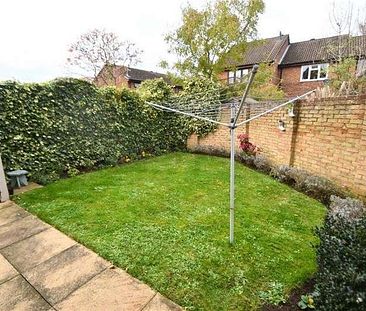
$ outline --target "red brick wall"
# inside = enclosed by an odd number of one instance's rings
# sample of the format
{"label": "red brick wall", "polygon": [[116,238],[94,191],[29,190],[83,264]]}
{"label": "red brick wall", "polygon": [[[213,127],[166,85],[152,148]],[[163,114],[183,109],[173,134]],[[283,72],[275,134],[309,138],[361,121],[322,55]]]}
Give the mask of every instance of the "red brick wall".
{"label": "red brick wall", "polygon": [[[295,105],[295,117],[288,117],[287,108],[283,108],[273,113],[258,119],[250,123],[248,128],[251,141],[262,148],[264,154],[274,163],[278,165],[283,164],[299,167],[312,173],[332,180],[341,186],[347,187],[357,194],[366,196],[366,96],[358,97],[319,99],[312,101],[301,101]],[[193,149],[198,146],[203,147],[224,148],[229,152],[229,129],[220,126],[217,131],[203,138],[191,137],[188,142],[188,148]],[[278,128],[278,119],[285,121],[286,131],[282,132]],[[237,128],[236,135],[245,132],[245,127]]]}
{"label": "red brick wall", "polygon": [[303,94],[309,91],[317,88],[323,86],[323,81],[301,82],[300,80],[301,70],[301,66],[297,66],[293,67],[288,67],[282,68],[282,74],[281,87],[288,96],[295,96]]}
{"label": "red brick wall", "polygon": [[115,81],[111,80],[112,79],[107,80],[102,78],[103,77],[97,77],[97,78],[94,82],[96,86],[101,87],[106,86],[110,86],[123,87],[134,88],[129,86],[131,85],[130,84],[128,80],[123,76],[118,76]]}
{"label": "red brick wall", "polygon": [[218,79],[225,84],[228,82],[228,72],[226,71],[222,72],[219,74],[219,75]]}
{"label": "red brick wall", "polygon": [[115,67],[113,68],[113,72],[108,71],[104,66],[101,71],[98,74],[94,82],[95,85],[100,87],[105,86],[111,86],[122,87],[135,88],[130,86],[130,81],[126,79],[126,78],[123,71],[124,69],[119,67]]}

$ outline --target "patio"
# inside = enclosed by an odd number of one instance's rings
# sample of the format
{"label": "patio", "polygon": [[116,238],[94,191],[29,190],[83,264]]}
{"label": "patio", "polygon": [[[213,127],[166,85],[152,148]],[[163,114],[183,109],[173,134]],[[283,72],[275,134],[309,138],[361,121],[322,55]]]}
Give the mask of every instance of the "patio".
{"label": "patio", "polygon": [[181,310],[181,308],[144,284],[100,257],[96,254],[27,212],[11,201],[0,203],[0,310],[7,310],[107,310],[129,310],[133,311],[172,310]]}

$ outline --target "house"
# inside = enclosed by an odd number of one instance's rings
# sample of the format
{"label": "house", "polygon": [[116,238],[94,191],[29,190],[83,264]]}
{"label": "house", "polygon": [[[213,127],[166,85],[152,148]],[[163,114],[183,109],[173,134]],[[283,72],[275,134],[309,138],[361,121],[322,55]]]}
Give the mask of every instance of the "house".
{"label": "house", "polygon": [[335,61],[341,57],[354,57],[357,61],[357,68],[354,69],[358,75],[366,73],[366,36],[360,36],[350,37],[346,35],[315,39],[300,42],[290,43],[289,35],[281,35],[278,37],[270,38],[263,40],[263,44],[259,44],[255,43],[250,46],[244,56],[242,63],[236,66],[237,70],[233,71],[229,69],[224,72],[221,76],[226,78],[228,84],[234,83],[240,81],[244,75],[248,73],[253,64],[264,62],[269,63],[274,65],[274,72],[272,81],[280,86],[288,96],[297,96],[323,85],[331,78],[328,74],[329,64]]}
{"label": "house", "polygon": [[221,74],[220,79],[225,80],[230,84],[236,83],[241,81],[243,77],[245,77],[253,66],[253,65],[265,62],[265,63],[274,64],[275,72],[274,71],[273,82],[278,84],[280,80],[280,73],[278,69],[278,66],[284,54],[290,43],[289,40],[289,35],[280,35],[280,36],[257,41],[253,42],[248,48],[243,56],[243,60],[240,64],[236,66],[236,70],[230,69]]}
{"label": "house", "polygon": [[116,66],[118,65],[110,66],[105,65],[94,80],[94,83],[98,86],[112,86],[133,88],[137,88],[143,81],[151,79],[162,78],[168,82],[167,76],[165,74],[134,68],[123,66]]}
{"label": "house", "polygon": [[279,66],[282,89],[290,96],[299,95],[320,86],[324,85],[328,79],[331,79],[328,74],[328,70],[329,64],[340,58],[349,57],[353,57],[357,59],[359,68],[364,65],[366,53],[366,36],[361,36],[351,37],[344,35],[318,39],[312,39],[307,41],[292,43],[289,46]]}

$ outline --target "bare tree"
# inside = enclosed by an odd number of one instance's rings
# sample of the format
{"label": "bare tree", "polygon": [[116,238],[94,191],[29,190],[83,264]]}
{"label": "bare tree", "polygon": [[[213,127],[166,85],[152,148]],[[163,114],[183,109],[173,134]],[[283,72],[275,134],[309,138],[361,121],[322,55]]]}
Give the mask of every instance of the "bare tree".
{"label": "bare tree", "polygon": [[364,22],[360,22],[359,25],[359,31],[361,35],[366,35],[366,19]]}
{"label": "bare tree", "polygon": [[366,35],[366,6],[361,10],[359,10],[358,15],[358,20],[357,24],[358,28],[358,33],[361,35]]}
{"label": "bare tree", "polygon": [[329,15],[330,23],[336,34],[337,38],[328,44],[325,48],[326,48],[329,59],[332,59],[338,62],[340,61],[349,55],[352,41],[352,32],[354,20],[353,15],[353,7],[351,3],[348,3],[347,7],[340,7],[336,5],[336,2],[333,2],[332,6],[333,6],[331,14]]}
{"label": "bare tree", "polygon": [[336,33],[335,37],[329,39],[327,43],[323,48],[327,51],[324,55],[326,61],[330,62],[329,73],[331,77],[330,86],[334,89],[339,91],[339,93],[344,93],[348,94],[357,92],[360,88],[360,83],[364,81],[359,80],[364,74],[365,62],[363,58],[364,54],[362,39],[356,35],[362,33],[362,25],[365,23],[360,22],[359,13],[357,18],[354,14],[354,9],[352,3],[350,2],[345,6],[341,6],[334,2],[332,12],[329,17],[332,26]]}
{"label": "bare tree", "polygon": [[[122,71],[116,70],[116,65],[125,66],[129,66],[134,65],[140,62],[139,58],[142,52],[134,43],[127,41],[121,41],[116,34],[107,31],[103,29],[95,29],[83,34],[82,34],[78,40],[70,46],[69,52],[69,56],[67,59],[68,64],[81,70],[82,74],[87,77],[99,78],[103,79],[106,84],[109,82],[115,82]],[[102,70],[102,68],[104,73],[100,74]]]}

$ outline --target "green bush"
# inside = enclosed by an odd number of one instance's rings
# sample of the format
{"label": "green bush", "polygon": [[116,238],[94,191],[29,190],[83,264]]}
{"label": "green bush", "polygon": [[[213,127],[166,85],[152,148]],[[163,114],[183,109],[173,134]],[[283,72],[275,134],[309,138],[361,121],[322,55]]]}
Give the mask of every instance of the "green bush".
{"label": "green bush", "polygon": [[160,79],[147,80],[143,81],[140,86],[137,90],[137,92],[140,96],[142,100],[153,102],[155,103],[170,99],[173,95],[173,88],[165,82],[163,78],[158,78]]}
{"label": "green bush", "polygon": [[[224,87],[218,82],[213,81],[210,79],[206,79],[201,77],[185,79],[182,82],[182,90],[174,96],[174,100],[179,102],[178,109],[185,110],[190,106],[194,105],[195,110],[212,110],[213,105],[215,107],[218,101],[223,101],[223,97]],[[198,136],[203,137],[217,128],[217,125],[212,123],[188,117],[182,117],[186,125],[193,132],[197,133]],[[219,121],[220,117],[219,111],[216,111],[216,113],[212,112],[210,114],[210,118]]]}
{"label": "green bush", "polygon": [[249,167],[254,168],[255,168],[254,162],[255,158],[255,155],[251,155],[244,152],[242,152],[237,155],[237,157],[238,161]]}
{"label": "green bush", "polygon": [[254,158],[253,163],[256,169],[264,173],[268,173],[267,174],[271,171],[272,163],[270,162],[268,158],[261,154],[257,154]]}
{"label": "green bush", "polygon": [[270,175],[277,179],[281,182],[285,183],[292,186],[295,184],[295,181],[291,175],[291,172],[293,169],[294,168],[287,165],[281,165],[279,166],[275,166],[271,168],[271,170]]}
{"label": "green bush", "polygon": [[81,171],[93,168],[117,164],[121,158],[128,157],[132,159],[141,157],[142,153],[157,154],[185,147],[186,140],[191,130],[176,115],[158,111],[145,104],[136,92],[111,88],[99,89],[87,82],[74,79],[61,79],[43,84],[22,84],[15,82],[5,82],[0,84],[0,143],[3,162],[6,170],[21,169],[27,169],[34,180],[45,183],[52,181],[62,176],[72,176]]}
{"label": "green bush", "polygon": [[333,194],[338,196],[342,194],[341,190],[333,183],[329,180],[325,178],[311,175],[307,175],[302,181],[296,184],[296,188],[302,191],[308,195],[318,200],[324,204],[328,206],[330,203],[330,198]]}
{"label": "green bush", "polygon": [[271,175],[280,181],[290,185],[302,192],[318,200],[329,207],[330,201],[330,197],[333,195],[340,196],[344,196],[343,191],[337,186],[333,183],[327,179],[319,176],[315,176],[303,170],[293,167],[284,165],[277,167],[273,167],[271,170]]}
{"label": "green bush", "polygon": [[324,311],[361,311],[366,310],[366,222],[365,209],[361,202],[351,199],[341,199],[336,197],[332,197],[330,209],[326,218],[324,226],[316,231],[320,241],[317,251],[317,255],[318,271],[316,277],[316,288],[318,292],[315,303],[317,310]]}

